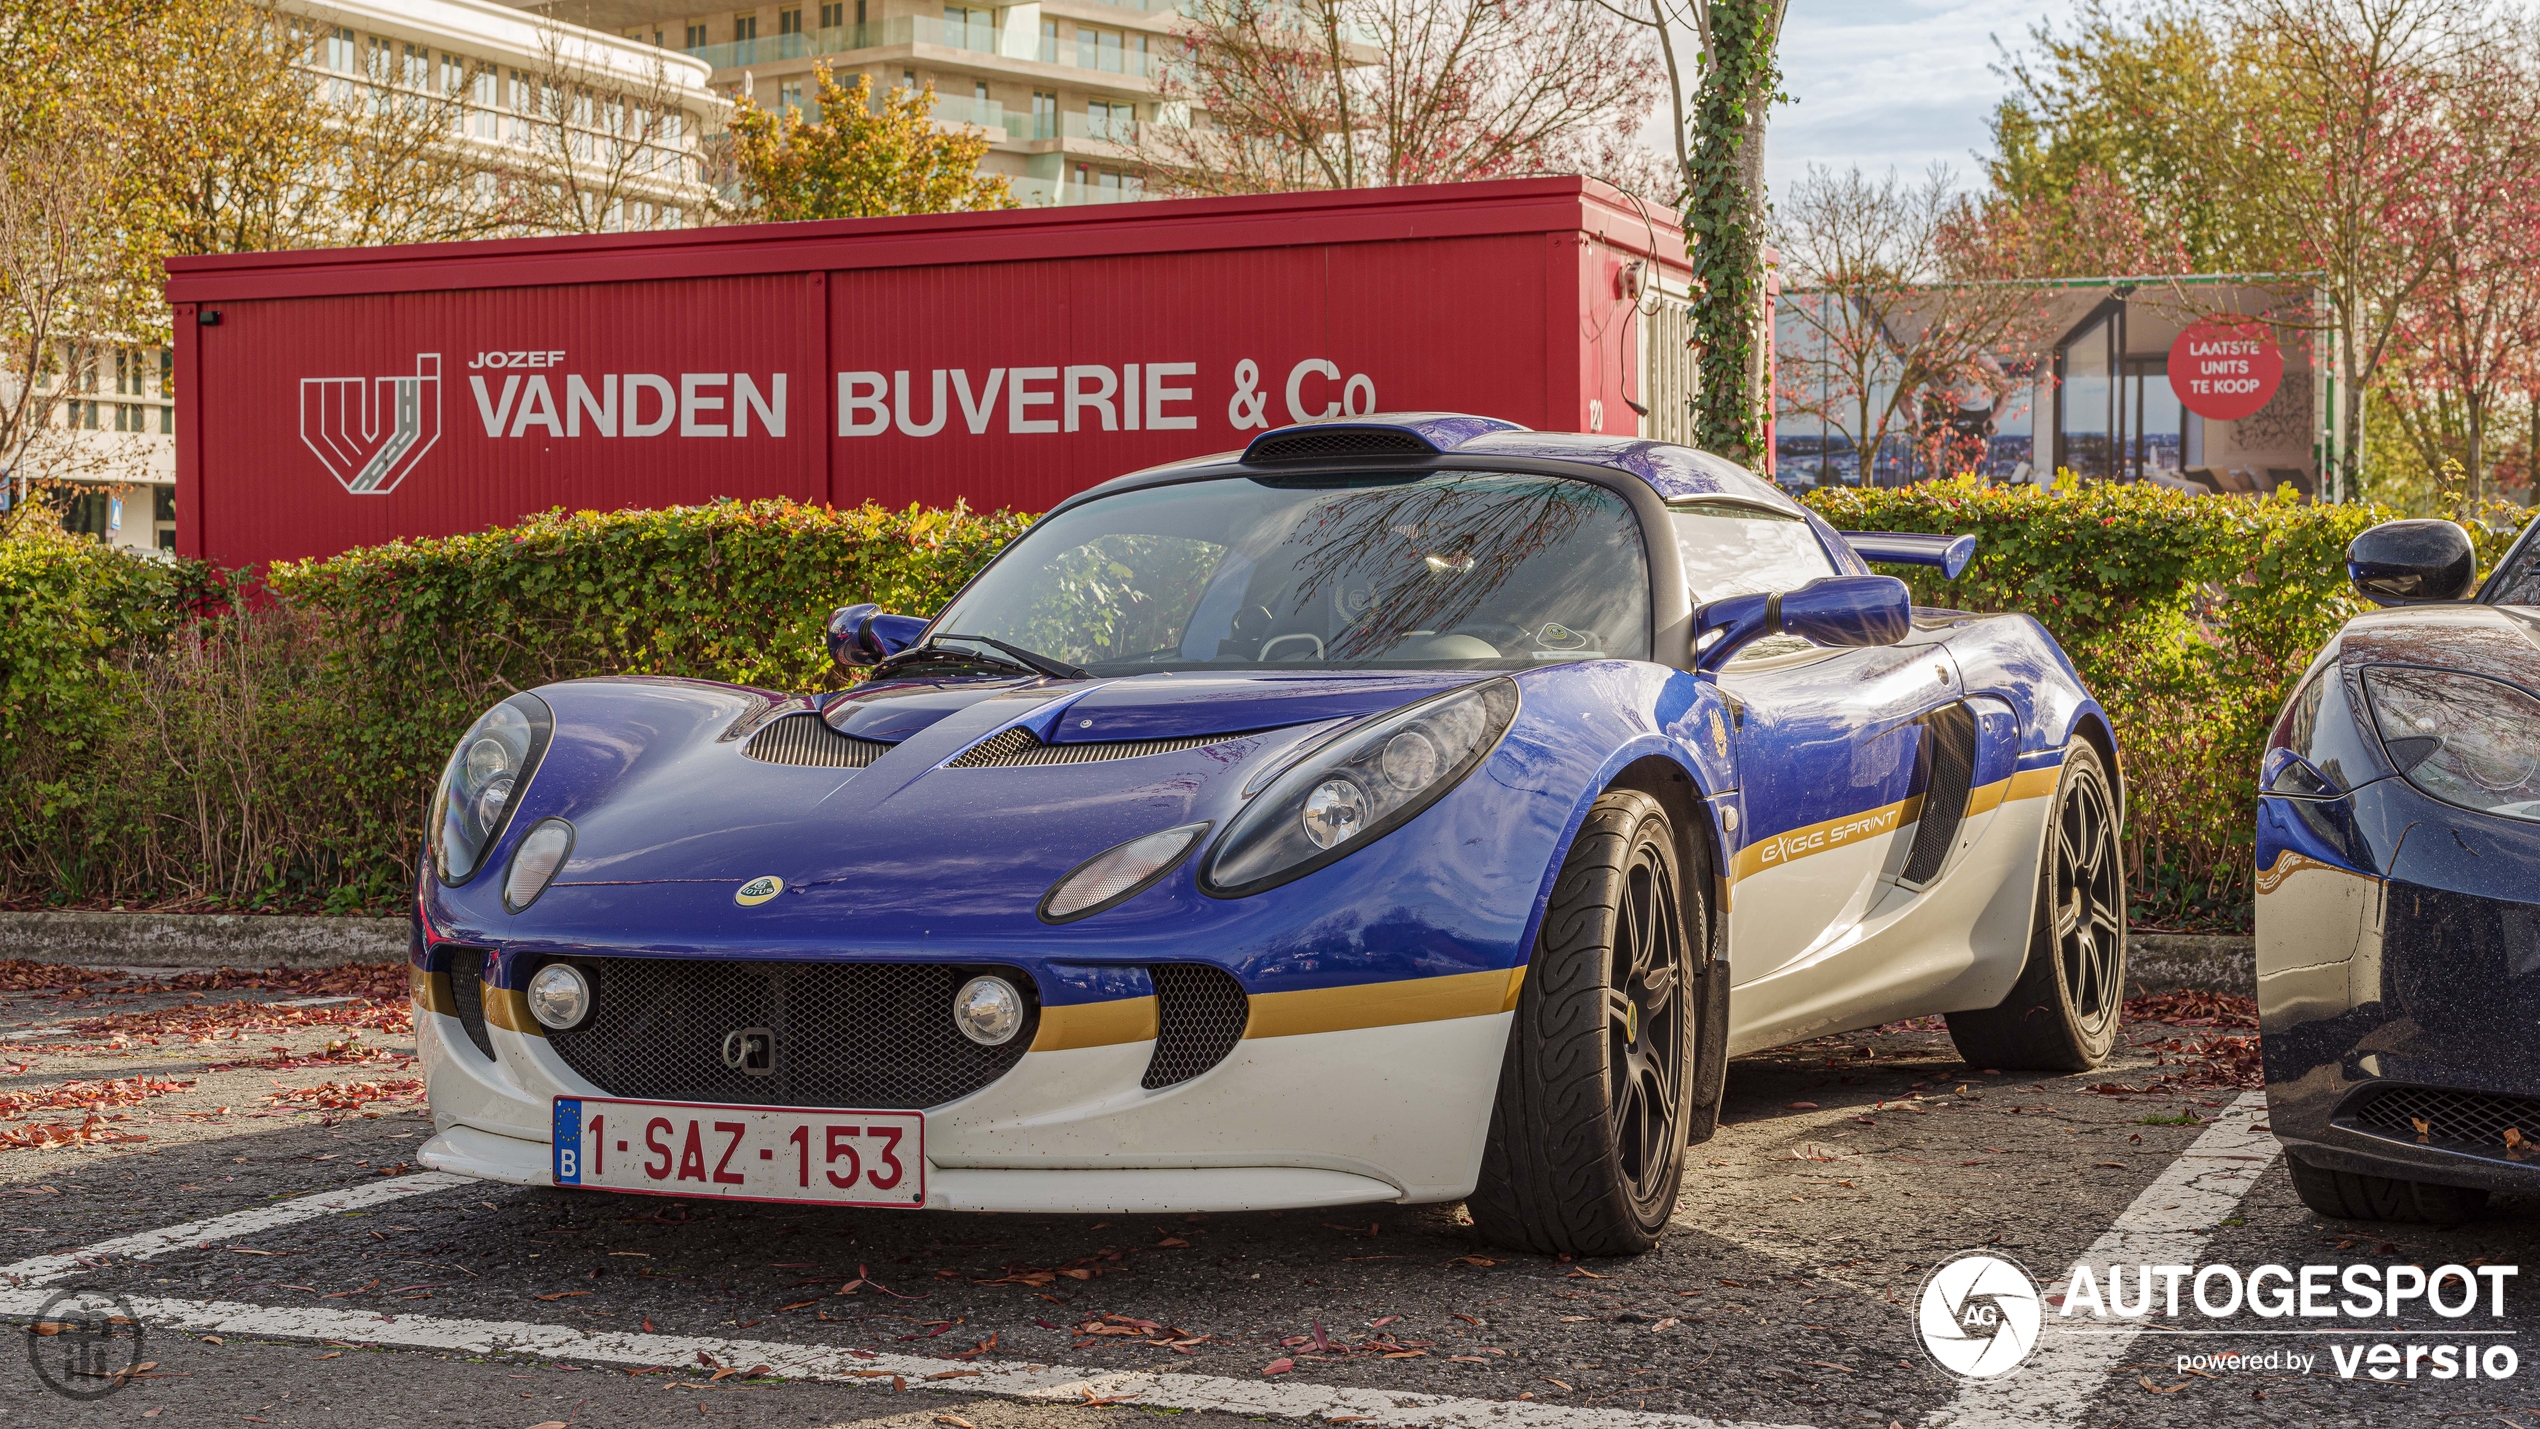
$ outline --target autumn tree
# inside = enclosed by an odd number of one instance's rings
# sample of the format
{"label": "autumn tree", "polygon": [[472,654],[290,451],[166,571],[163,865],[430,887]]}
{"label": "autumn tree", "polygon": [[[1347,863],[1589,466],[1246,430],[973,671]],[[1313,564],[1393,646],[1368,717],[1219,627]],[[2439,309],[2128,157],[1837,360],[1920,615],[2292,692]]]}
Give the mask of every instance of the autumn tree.
{"label": "autumn tree", "polygon": [[976,171],[991,142],[982,130],[937,128],[933,120],[934,88],[887,90],[876,105],[869,76],[858,75],[852,87],[841,87],[825,64],[816,68],[816,118],[790,110],[772,114],[744,96],[732,120],[732,154],[745,194],[745,210],[751,217],[781,221],[965,211],[1016,207],[1007,178]]}
{"label": "autumn tree", "polygon": [[1654,48],[1638,28],[1610,13],[1569,0],[1191,0],[1183,52],[1161,81],[1163,117],[1139,127],[1135,151],[1148,163],[1150,188],[1166,192],[1212,194],[1388,186],[1610,169],[1624,160],[1633,132],[1658,97],[1660,77]]}
{"label": "autumn tree", "polygon": [[1928,467],[1971,465],[1979,453],[1960,450],[1948,423],[1933,418],[1970,404],[1995,406],[2030,379],[2003,366],[1998,354],[2032,349],[2048,335],[2038,292],[2014,279],[2018,244],[1995,230],[1945,166],[1935,166],[1921,182],[1812,168],[1777,207],[1776,238],[1787,276],[1781,309],[1792,339],[1777,354],[1777,406],[1782,413],[1812,417],[1851,442],[1867,484],[1891,439],[1903,438]]}

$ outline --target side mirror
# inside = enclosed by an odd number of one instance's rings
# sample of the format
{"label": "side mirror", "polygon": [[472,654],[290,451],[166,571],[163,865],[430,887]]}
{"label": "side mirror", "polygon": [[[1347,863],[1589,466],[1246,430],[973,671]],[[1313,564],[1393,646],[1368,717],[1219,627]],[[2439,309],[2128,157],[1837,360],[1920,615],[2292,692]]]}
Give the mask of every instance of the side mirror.
{"label": "side mirror", "polygon": [[1796,634],[1822,646],[1850,647],[1886,645],[1899,641],[1911,630],[1911,596],[1904,582],[1888,575],[1825,576],[1793,592],[1740,595],[1710,602],[1695,612],[1695,669],[1714,673],[1740,649],[1758,639],[1778,633]]}
{"label": "side mirror", "polygon": [[2466,530],[2451,521],[2438,519],[2406,519],[2381,523],[2356,536],[2347,549],[2347,571],[2357,593],[2381,606],[2397,606],[2464,599],[2473,587],[2476,571],[2475,551]]}
{"label": "side mirror", "polygon": [[884,613],[877,604],[865,603],[836,609],[826,625],[826,642],[833,662],[843,668],[869,667],[913,645],[930,623],[924,618]]}

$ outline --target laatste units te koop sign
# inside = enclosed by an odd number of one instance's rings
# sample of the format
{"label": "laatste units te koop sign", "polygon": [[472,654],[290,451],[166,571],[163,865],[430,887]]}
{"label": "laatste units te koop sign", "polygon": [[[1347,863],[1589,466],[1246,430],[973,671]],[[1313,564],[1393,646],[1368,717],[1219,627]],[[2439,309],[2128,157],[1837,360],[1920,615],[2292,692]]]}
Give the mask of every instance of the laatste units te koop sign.
{"label": "laatste units te koop sign", "polygon": [[2174,342],[2167,360],[2168,381],[2184,407],[2208,420],[2233,421],[2255,414],[2271,400],[2282,383],[2284,362],[2269,325],[2262,320],[2218,317],[2201,319],[2185,328]]}
{"label": "laatste units te koop sign", "polygon": [[1644,390],[1653,283],[1682,284],[1682,245],[1663,221],[1594,184],[1571,178],[1413,189],[371,250],[175,260],[179,399],[179,550],[235,565],[509,523],[537,510],[653,507],[729,497],[1039,509],[1124,471],[1233,448],[1280,424],[1389,410],[1466,410],[1546,429],[1639,433],[1638,409],[1685,399]]}

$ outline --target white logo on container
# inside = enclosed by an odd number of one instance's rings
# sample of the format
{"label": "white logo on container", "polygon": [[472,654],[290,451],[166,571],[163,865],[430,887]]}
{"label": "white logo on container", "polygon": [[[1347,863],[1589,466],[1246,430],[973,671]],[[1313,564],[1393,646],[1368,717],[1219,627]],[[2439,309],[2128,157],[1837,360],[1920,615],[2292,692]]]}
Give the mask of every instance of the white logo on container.
{"label": "white logo on container", "polygon": [[347,491],[356,494],[386,494],[408,475],[437,441],[441,431],[440,354],[418,354],[414,376],[303,378],[300,385],[300,423],[303,442]]}

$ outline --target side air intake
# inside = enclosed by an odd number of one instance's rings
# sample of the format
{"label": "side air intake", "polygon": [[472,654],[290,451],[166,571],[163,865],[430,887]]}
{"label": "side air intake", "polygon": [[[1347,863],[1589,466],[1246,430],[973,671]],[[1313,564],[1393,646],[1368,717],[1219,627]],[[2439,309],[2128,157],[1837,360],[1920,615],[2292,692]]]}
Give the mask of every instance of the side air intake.
{"label": "side air intake", "polygon": [[860,768],[868,766],[894,746],[886,742],[862,739],[838,733],[816,714],[802,713],[779,717],[755,734],[742,748],[743,757],[766,763],[829,768]]}
{"label": "side air intake", "polygon": [[1961,702],[1936,711],[1924,719],[1928,755],[1922,810],[1909,857],[1899,881],[1917,887],[1929,884],[1942,871],[1963,822],[1971,790],[1976,722],[1971,711]]}
{"label": "side air intake", "polygon": [[1134,741],[1105,741],[1047,745],[1027,730],[1014,727],[979,743],[946,764],[951,769],[1069,764],[1125,759],[1202,747],[1240,737],[1226,734]]}
{"label": "side air intake", "polygon": [[1231,975],[1213,966],[1166,964],[1149,968],[1158,999],[1159,1033],[1141,1086],[1151,1091],[1189,1080],[1221,1063],[1242,1039],[1249,1020],[1249,997]]}
{"label": "side air intake", "polygon": [[486,949],[453,947],[448,974],[456,1014],[471,1042],[490,1060],[495,1056],[484,1011],[482,980],[487,959]]}

